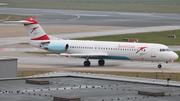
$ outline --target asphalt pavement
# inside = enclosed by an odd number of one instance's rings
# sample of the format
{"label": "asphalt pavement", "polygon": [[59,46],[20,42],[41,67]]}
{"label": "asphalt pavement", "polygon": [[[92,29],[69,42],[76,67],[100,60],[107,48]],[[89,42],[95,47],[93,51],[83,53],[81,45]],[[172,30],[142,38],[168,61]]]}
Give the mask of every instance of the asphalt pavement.
{"label": "asphalt pavement", "polygon": [[87,25],[106,26],[115,26],[134,27],[146,27],[159,26],[163,26],[180,25],[180,14],[158,13],[143,13],[123,12],[103,11],[93,11],[73,10],[69,10],[49,9],[45,9],[25,8],[5,8],[1,7],[0,10],[0,14],[11,14],[18,15],[31,16],[35,17],[38,22],[42,24],[49,25]]}

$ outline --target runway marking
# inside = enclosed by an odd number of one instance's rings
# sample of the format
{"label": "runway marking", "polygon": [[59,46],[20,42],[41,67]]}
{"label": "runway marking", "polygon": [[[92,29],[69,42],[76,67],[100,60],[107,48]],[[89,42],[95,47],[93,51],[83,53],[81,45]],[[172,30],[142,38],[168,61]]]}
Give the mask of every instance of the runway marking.
{"label": "runway marking", "polygon": [[86,16],[110,16],[108,15],[98,15],[86,14],[79,14],[77,15]]}
{"label": "runway marking", "polygon": [[[68,20],[76,20],[80,18],[80,15],[78,14],[69,14],[66,12],[53,12],[54,13],[62,13],[62,15],[67,15],[74,16],[78,16],[76,18],[70,19]],[[46,12],[48,12],[47,10]],[[62,20],[61,18],[60,20]],[[45,11],[44,10],[44,12],[45,12]],[[56,18],[56,20],[57,20],[57,19]],[[52,13],[52,12],[51,12],[51,13]]]}
{"label": "runway marking", "polygon": [[129,12],[125,13],[120,12],[122,13],[117,12],[119,13],[116,14],[123,15],[129,15],[142,16],[154,16],[150,13],[151,14],[143,13],[127,13]]}
{"label": "runway marking", "polygon": [[142,16],[147,16],[155,18],[155,17],[160,18],[167,18],[176,19],[180,19],[180,18],[174,17],[168,17],[164,15],[157,15],[150,13],[151,14],[143,13],[118,13],[116,14],[123,15],[129,15]]}
{"label": "runway marking", "polygon": [[0,5],[8,5],[8,3],[0,3]]}
{"label": "runway marking", "polygon": [[76,14],[75,16],[78,16],[75,18],[69,20],[76,20],[80,18],[80,16]]}

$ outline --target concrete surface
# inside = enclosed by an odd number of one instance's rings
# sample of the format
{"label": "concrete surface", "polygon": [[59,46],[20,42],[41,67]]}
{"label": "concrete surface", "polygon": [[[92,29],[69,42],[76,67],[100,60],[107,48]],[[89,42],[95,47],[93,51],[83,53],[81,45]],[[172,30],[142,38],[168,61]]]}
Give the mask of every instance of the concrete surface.
{"label": "concrete surface", "polygon": [[[42,85],[26,84],[24,79],[0,81],[0,86],[2,87],[0,90],[0,100],[5,101],[29,101],[29,99],[39,101],[52,101],[53,97],[53,96],[57,96],[64,95],[69,96],[80,97],[82,101],[145,101],[143,100],[150,101],[154,100],[159,101],[179,101],[179,87],[162,86],[162,85],[166,85],[166,82],[162,80],[163,81],[157,80],[158,81],[153,80],[143,79],[114,76],[90,74],[74,73],[66,72],[56,72],[47,74],[41,75],[37,77],[44,76],[42,77],[47,77],[51,76],[51,77],[52,78],[44,78],[45,80],[49,80],[51,83],[48,85]],[[152,96],[150,96],[138,95],[138,90],[157,90],[165,92],[165,96],[156,97]],[[178,86],[179,86],[180,82],[172,82],[169,84],[178,84]],[[71,75],[71,77],[66,77],[67,75]],[[150,83],[150,82],[155,84],[147,84],[145,83]],[[52,76],[59,76],[57,77],[52,77]],[[139,80],[141,83],[138,83]],[[131,81],[133,82],[129,82],[129,80]],[[144,83],[141,82],[142,80]],[[16,87],[13,86],[16,85]]]}

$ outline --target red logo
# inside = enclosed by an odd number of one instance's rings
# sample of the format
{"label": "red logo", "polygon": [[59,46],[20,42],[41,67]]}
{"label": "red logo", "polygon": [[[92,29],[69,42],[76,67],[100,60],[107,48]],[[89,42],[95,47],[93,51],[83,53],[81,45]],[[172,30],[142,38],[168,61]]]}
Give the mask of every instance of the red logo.
{"label": "red logo", "polygon": [[139,51],[144,49],[148,47],[139,47],[139,48],[136,53],[140,52]]}
{"label": "red logo", "polygon": [[31,33],[39,27],[34,27],[36,28],[30,28],[32,29]]}

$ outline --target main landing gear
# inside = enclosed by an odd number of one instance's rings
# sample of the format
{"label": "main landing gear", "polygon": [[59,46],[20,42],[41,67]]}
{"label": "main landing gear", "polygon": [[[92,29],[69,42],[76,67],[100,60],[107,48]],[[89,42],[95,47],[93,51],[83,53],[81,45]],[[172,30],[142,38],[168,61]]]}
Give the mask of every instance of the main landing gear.
{"label": "main landing gear", "polygon": [[[84,66],[90,66],[91,62],[90,64],[89,58],[86,58],[86,61],[84,61]],[[98,62],[99,66],[104,66],[105,62],[103,59],[100,59]]]}
{"label": "main landing gear", "polygon": [[90,66],[91,62],[90,64],[90,61],[86,60],[88,61],[84,61],[84,66]]}
{"label": "main landing gear", "polygon": [[98,61],[99,66],[104,66],[105,62],[102,58],[101,60]]}
{"label": "main landing gear", "polygon": [[90,66],[91,63],[90,62],[88,57],[86,57],[86,61],[84,61],[84,66]]}

